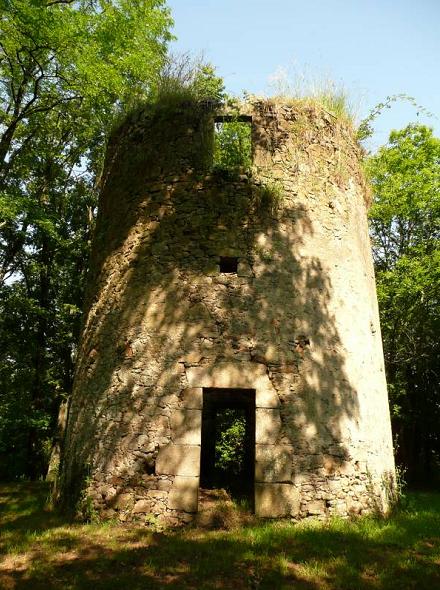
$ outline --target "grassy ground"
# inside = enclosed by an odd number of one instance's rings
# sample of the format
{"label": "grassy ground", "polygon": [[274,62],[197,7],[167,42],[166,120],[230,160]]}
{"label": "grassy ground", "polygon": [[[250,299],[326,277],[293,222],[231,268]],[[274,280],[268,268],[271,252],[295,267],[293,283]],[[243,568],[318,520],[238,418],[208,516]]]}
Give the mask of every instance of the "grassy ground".
{"label": "grassy ground", "polygon": [[24,483],[0,486],[0,586],[1,590],[22,589],[119,589],[123,590],[150,589],[243,589],[372,590],[399,589],[435,590],[440,587],[440,494],[422,493],[409,496],[408,506],[389,519],[362,518],[352,522],[336,520],[326,524],[311,522],[295,525],[285,522],[253,522],[244,527],[228,531],[193,529],[159,533],[136,527],[121,526],[114,523],[81,525],[69,523],[59,515],[44,508],[49,489],[43,484],[29,484]]}

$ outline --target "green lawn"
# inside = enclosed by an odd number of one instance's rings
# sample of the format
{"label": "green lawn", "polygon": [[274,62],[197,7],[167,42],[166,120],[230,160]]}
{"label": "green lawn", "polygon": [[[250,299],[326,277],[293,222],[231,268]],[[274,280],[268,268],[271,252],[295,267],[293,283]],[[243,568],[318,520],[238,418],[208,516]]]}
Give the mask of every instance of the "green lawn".
{"label": "green lawn", "polygon": [[0,586],[2,590],[19,589],[116,589],[120,590],[153,589],[290,589],[325,590],[440,589],[440,494],[422,493],[409,495],[406,507],[387,520],[366,517],[353,521],[333,520],[328,523],[311,522],[296,524],[284,522],[252,522],[243,527],[227,531],[213,531],[191,528],[174,532],[154,532],[145,528],[124,526],[113,523],[84,525],[70,523],[55,513],[44,509],[49,490],[46,485],[21,483],[0,486]]}

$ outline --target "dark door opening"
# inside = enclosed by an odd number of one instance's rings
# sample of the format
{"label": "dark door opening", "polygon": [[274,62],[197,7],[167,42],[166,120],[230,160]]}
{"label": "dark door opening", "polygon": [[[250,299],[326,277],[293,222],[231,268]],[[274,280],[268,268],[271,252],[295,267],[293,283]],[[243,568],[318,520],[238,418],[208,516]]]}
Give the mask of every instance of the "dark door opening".
{"label": "dark door opening", "polygon": [[253,511],[254,507],[255,440],[255,390],[245,389],[237,389],[205,388],[203,392],[203,403],[201,445],[201,487],[207,489],[225,489],[233,499],[244,501]]}

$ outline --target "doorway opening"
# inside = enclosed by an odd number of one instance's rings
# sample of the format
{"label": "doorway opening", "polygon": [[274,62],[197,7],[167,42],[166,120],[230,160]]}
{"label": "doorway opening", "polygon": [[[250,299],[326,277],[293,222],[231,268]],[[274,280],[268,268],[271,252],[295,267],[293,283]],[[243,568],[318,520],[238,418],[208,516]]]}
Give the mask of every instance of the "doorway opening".
{"label": "doorway opening", "polygon": [[250,510],[254,510],[255,445],[255,390],[249,389],[215,388],[204,388],[203,393],[203,402],[201,444],[201,462],[200,483],[201,487],[207,490],[226,490],[231,498],[245,504]]}

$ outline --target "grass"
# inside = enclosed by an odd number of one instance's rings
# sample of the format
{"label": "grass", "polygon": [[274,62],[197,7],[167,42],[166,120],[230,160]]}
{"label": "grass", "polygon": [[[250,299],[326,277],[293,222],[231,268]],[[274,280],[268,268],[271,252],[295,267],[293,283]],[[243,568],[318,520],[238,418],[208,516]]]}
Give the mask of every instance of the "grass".
{"label": "grass", "polygon": [[133,526],[123,526],[115,523],[87,524],[70,523],[54,512],[44,508],[49,488],[44,484],[19,483],[0,486],[0,588],[5,590],[20,589],[154,589],[233,589],[368,590],[433,590],[440,587],[440,494],[422,493],[410,495],[406,506],[388,519],[365,517],[355,521],[333,520],[327,523],[313,521],[297,524],[286,522],[252,522],[246,526],[228,531],[211,531],[194,528],[160,533]]}
{"label": "grass", "polygon": [[340,120],[353,126],[356,118],[355,108],[345,87],[340,82],[336,82],[323,73],[311,72],[307,67],[299,68],[295,63],[286,68],[280,67],[271,77],[271,83],[273,99],[287,103],[291,102],[314,106],[319,105]]}

